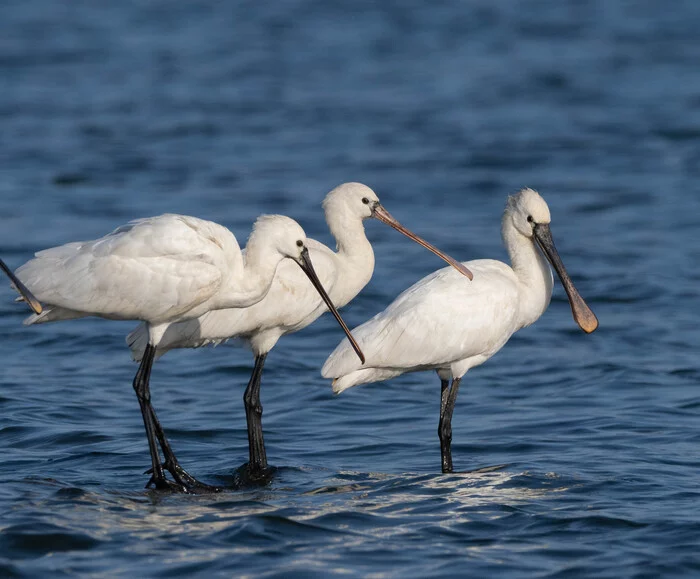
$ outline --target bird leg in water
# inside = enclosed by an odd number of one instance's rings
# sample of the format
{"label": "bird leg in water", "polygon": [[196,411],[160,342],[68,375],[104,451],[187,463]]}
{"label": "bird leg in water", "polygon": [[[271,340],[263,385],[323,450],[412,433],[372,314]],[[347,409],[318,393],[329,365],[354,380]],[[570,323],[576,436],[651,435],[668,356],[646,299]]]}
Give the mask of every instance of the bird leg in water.
{"label": "bird leg in water", "polygon": [[438,430],[441,446],[442,473],[453,473],[453,466],[451,452],[452,431],[451,424],[452,417],[455,404],[461,380],[460,378],[453,379],[451,388],[448,388],[449,380],[441,380],[441,397],[440,418]]}
{"label": "bird leg in water", "polygon": [[152,475],[146,487],[153,483],[156,488],[164,490],[172,487],[165,477],[158,452],[153,421],[153,416],[150,411],[150,395],[149,382],[151,370],[155,354],[155,348],[148,343],[145,351],[133,382],[133,387],[138,399],[147,436],[152,465]]}
{"label": "bird leg in water", "polygon": [[[149,344],[146,348],[141,364],[134,380],[134,388],[140,405],[148,440],[152,463],[152,467],[149,471],[152,475],[146,486],[155,485],[156,489],[189,493],[196,492],[215,492],[220,489],[199,482],[180,466],[166,438],[162,427],[151,404],[149,381],[156,348]],[[161,464],[157,446],[159,442],[166,460]],[[164,468],[170,472],[175,480],[173,484],[165,478]]]}
{"label": "bird leg in water", "polygon": [[253,478],[263,477],[268,466],[267,461],[262,428],[262,405],[260,399],[261,377],[267,353],[255,357],[255,366],[243,397],[245,408],[248,434],[249,450],[248,474]]}
{"label": "bird leg in water", "polygon": [[217,492],[221,492],[220,488],[203,483],[198,480],[181,467],[166,437],[163,429],[156,415],[153,407],[149,403],[149,409],[155,433],[160,444],[164,457],[163,467],[171,473],[177,484],[181,486],[187,493]]}

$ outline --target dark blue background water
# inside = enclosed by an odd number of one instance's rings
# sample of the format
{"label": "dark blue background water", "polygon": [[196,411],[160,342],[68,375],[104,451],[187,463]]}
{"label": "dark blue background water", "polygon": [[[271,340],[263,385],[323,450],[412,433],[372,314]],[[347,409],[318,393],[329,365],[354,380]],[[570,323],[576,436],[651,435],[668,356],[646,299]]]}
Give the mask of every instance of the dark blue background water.
{"label": "dark blue background water", "polygon": [[[700,2],[519,0],[331,3],[312,0],[224,3],[6,0],[0,23],[0,255],[14,268],[44,247],[96,237],[133,218],[175,211],[217,220],[244,240],[256,215],[282,212],[300,220],[308,234],[332,245],[319,206],[327,190],[350,179],[371,185],[394,216],[458,258],[505,257],[498,231],[506,195],[526,185],[540,189],[553,211],[552,229],[569,271],[601,320],[599,332],[587,337],[575,327],[560,286],[542,320],[516,335],[497,356],[467,376],[455,411],[453,454],[457,471],[507,464],[484,474],[439,475],[438,413],[439,383],[432,373],[413,374],[334,397],[319,368],[341,335],[327,318],[282,341],[269,357],[263,384],[264,424],[270,462],[280,468],[269,486],[238,488],[232,472],[248,458],[242,395],[253,362],[248,351],[229,347],[171,353],[155,366],[152,385],[155,405],[183,464],[200,478],[230,487],[218,496],[172,496],[143,490],[149,464],[141,416],[130,384],[135,370],[123,341],[132,324],[87,320],[26,329],[10,289],[1,290],[0,321],[5,335],[0,353],[0,576],[308,576],[650,577],[700,574],[700,312],[698,228],[700,224]],[[442,263],[375,221],[366,225],[378,262],[372,282],[344,312],[352,327],[382,309],[401,291]]]}

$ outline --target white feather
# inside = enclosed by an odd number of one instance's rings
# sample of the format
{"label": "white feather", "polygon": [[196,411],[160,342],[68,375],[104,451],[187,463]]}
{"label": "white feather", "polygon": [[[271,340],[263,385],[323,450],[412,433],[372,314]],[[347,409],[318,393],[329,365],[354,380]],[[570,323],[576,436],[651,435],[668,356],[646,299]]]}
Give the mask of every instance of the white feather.
{"label": "white feather", "polygon": [[502,232],[513,266],[494,260],[479,260],[464,262],[475,278],[470,282],[451,268],[445,268],[427,276],[403,292],[382,312],[353,330],[352,334],[366,355],[366,363],[362,366],[353,357],[352,349],[346,340],[340,343],[323,365],[322,376],[333,379],[332,388],[337,393],[359,384],[380,381],[408,372],[433,369],[439,371],[442,377],[460,378],[471,368],[484,362],[501,349],[514,332],[538,319],[546,309],[550,300],[553,282],[551,269],[534,242],[532,221],[548,225],[550,218],[549,211],[543,199],[534,190],[526,189],[509,199],[503,220]]}

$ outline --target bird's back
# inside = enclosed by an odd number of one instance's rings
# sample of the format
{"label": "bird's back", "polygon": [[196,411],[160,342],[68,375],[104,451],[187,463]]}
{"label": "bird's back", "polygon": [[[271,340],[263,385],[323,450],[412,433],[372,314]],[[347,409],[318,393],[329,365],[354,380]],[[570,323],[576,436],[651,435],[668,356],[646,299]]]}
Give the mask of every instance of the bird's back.
{"label": "bird's back", "polygon": [[[394,375],[413,370],[447,367],[453,363],[473,357],[488,357],[500,349],[517,327],[518,307],[518,282],[512,269],[504,263],[493,260],[477,260],[464,263],[475,274],[472,282],[450,267],[443,268],[424,278],[400,294],[386,309],[352,331],[353,335],[366,355],[366,363],[362,365],[354,354],[347,340],[342,341],[323,366],[322,373],[325,378],[338,378],[362,369],[376,368],[392,371]],[[382,379],[383,373],[377,373],[378,379]]]}
{"label": "bird's back", "polygon": [[97,240],[72,243],[38,252],[36,257],[17,269],[17,275],[47,307],[43,314],[28,318],[29,323],[92,315],[118,319],[162,320],[183,314],[191,308],[205,301],[220,287],[227,268],[243,267],[235,236],[225,228],[214,223],[192,217],[166,214],[161,216],[134,221]]}

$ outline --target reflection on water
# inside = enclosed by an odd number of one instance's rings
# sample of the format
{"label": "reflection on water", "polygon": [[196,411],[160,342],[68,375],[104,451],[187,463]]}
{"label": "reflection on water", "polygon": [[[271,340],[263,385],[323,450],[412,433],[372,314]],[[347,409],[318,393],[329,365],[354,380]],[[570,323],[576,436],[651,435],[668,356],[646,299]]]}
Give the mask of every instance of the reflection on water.
{"label": "reflection on water", "polygon": [[[140,553],[140,547],[154,541],[184,540],[188,544],[208,543],[211,547],[203,552],[193,550],[179,555],[181,562],[206,561],[218,556],[216,548],[249,553],[261,552],[270,547],[268,540],[293,528],[295,536],[323,534],[326,540],[359,546],[374,540],[416,533],[426,525],[436,525],[447,530],[481,519],[498,519],[510,509],[526,508],[531,503],[568,490],[572,484],[553,474],[537,477],[527,473],[512,473],[495,467],[482,472],[445,475],[394,475],[374,473],[341,472],[327,478],[322,486],[303,492],[293,486],[272,484],[264,489],[204,496],[163,495],[150,491],[139,493],[97,493],[64,486],[56,480],[25,480],[23,496],[15,504],[15,508],[34,511],[42,521],[42,528],[35,530],[11,526],[3,528],[5,535],[45,534],[50,526],[52,535],[66,535],[76,544],[76,531],[89,542],[77,550],[93,550],[101,541],[120,540],[134,545],[128,549]],[[285,477],[291,475],[308,485],[322,473],[288,468]],[[256,535],[263,542],[259,545],[247,544],[236,545],[235,537],[240,533]],[[354,526],[351,538],[345,532]],[[47,545],[46,552],[54,548]]]}

